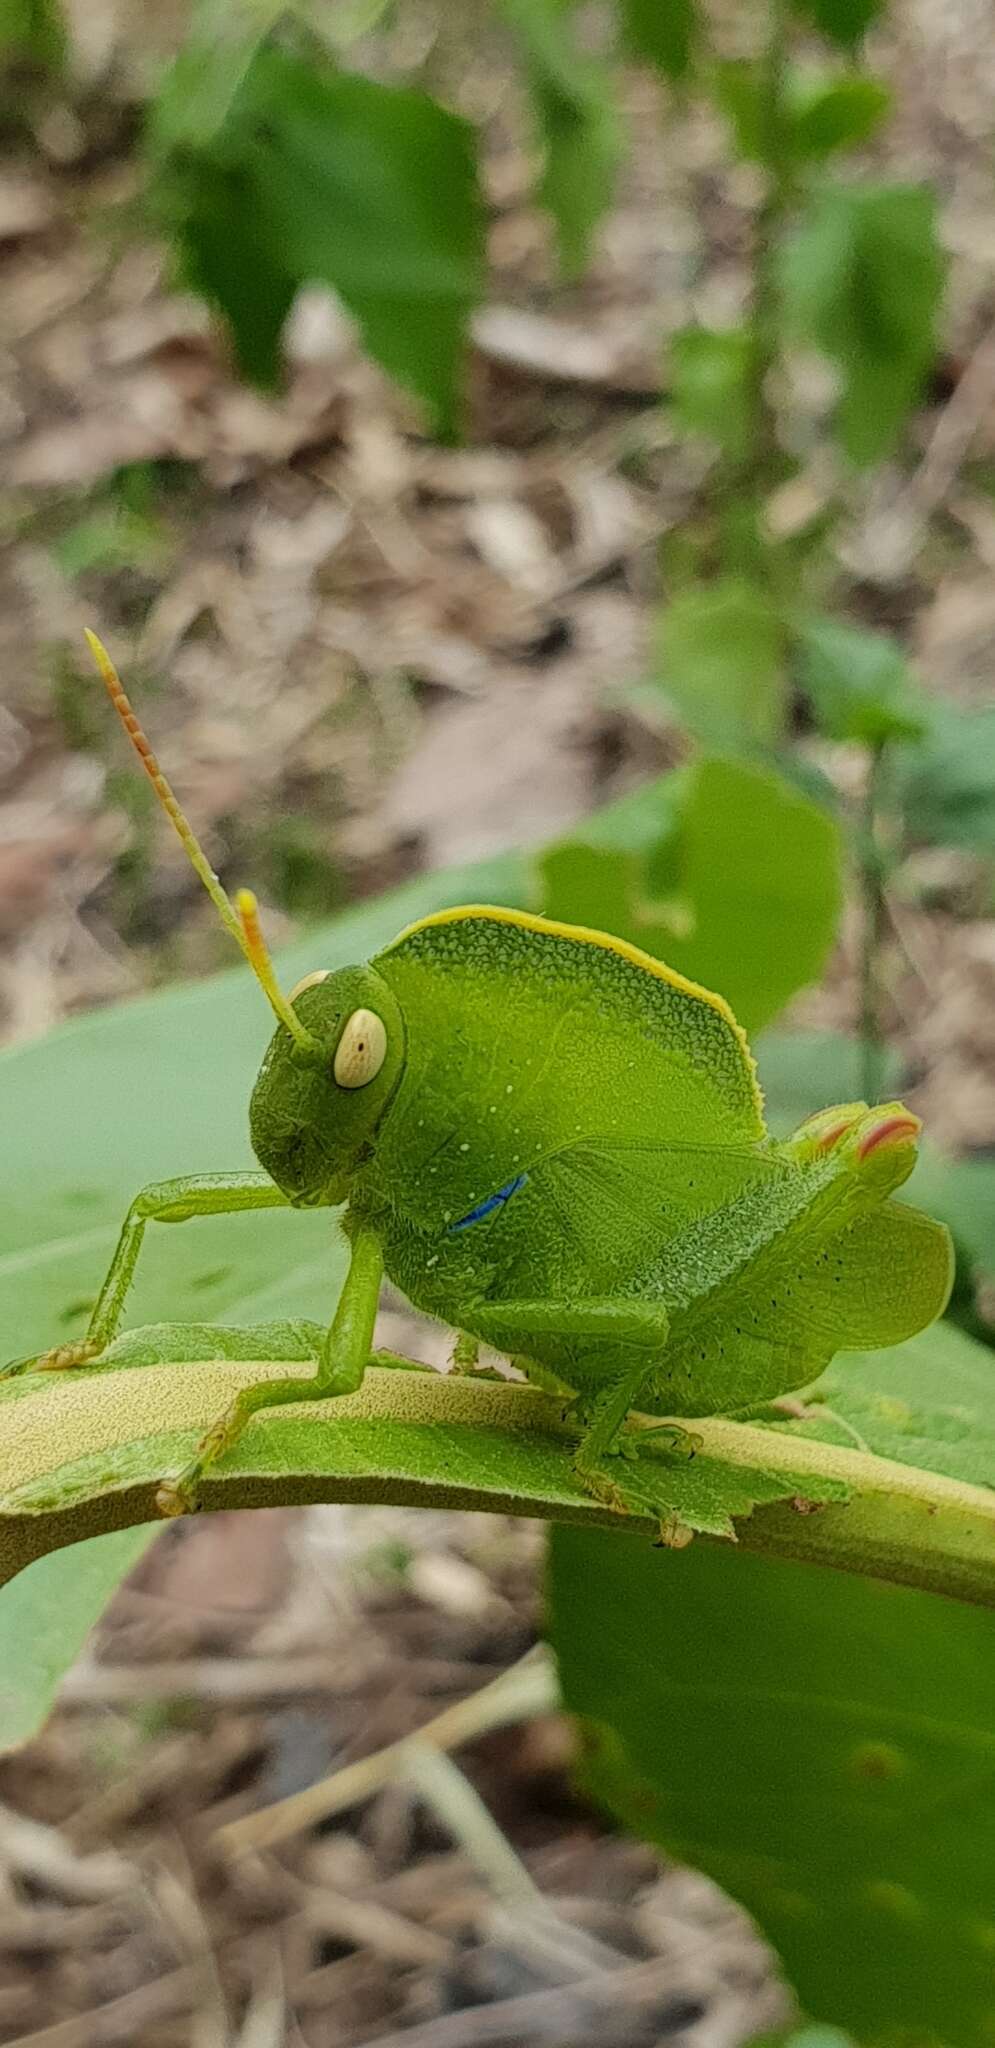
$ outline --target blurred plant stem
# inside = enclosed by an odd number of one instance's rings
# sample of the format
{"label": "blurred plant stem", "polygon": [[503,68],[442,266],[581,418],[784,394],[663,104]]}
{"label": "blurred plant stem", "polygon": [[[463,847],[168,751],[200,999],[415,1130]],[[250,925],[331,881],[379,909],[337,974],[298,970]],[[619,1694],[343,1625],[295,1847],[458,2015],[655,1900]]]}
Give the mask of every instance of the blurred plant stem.
{"label": "blurred plant stem", "polygon": [[779,480],[781,460],[775,410],[770,400],[769,381],[780,355],[781,322],[778,277],[781,231],[792,194],[792,171],[786,143],[786,107],[788,27],[786,0],[769,0],[767,35],[761,59],[760,82],[760,114],[766,154],[764,195],[756,215],[752,244],[751,312],[754,340],[750,397],[752,417],[747,458],[750,474],[746,480],[760,517],[766,496]]}
{"label": "blurred plant stem", "polygon": [[881,840],[881,795],[887,744],[882,741],[869,750],[857,843],[862,911],[860,969],[860,1094],[871,1105],[879,1099],[882,1082],[884,1043],[880,1014],[880,958],[887,918],[885,887],[886,855]]}
{"label": "blurred plant stem", "polygon": [[783,456],[778,437],[776,407],[771,398],[771,381],[780,359],[782,325],[779,276],[782,231],[793,194],[792,168],[787,143],[786,93],[788,80],[789,23],[786,0],[767,0],[765,33],[758,66],[758,124],[764,136],[763,193],[754,216],[749,259],[749,297],[745,318],[749,335],[749,353],[744,395],[746,412],[743,453],[727,468],[722,519],[726,568],[745,574],[774,595],[788,595],[780,589],[781,557],[766,531],[766,504],[783,475]]}

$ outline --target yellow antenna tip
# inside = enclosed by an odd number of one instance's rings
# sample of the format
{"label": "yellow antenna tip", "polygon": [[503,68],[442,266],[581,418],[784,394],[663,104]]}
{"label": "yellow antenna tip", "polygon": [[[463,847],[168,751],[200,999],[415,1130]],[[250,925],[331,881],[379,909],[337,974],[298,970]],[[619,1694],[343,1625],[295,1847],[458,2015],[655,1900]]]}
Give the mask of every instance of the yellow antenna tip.
{"label": "yellow antenna tip", "polygon": [[260,922],[258,901],[253,891],[243,887],[236,892],[235,904],[242,933],[242,941],[246,956],[277,1016],[289,1031],[302,1051],[317,1052],[317,1043],[297,1017],[292,1006],[279,988]]}
{"label": "yellow antenna tip", "polygon": [[245,950],[257,974],[261,966],[268,979],[269,961],[268,949],[261,929],[258,900],[253,891],[244,887],[238,889],[235,895],[235,905],[244,940]]}
{"label": "yellow antenna tip", "polygon": [[98,666],[105,675],[109,672],[113,672],[113,665],[104,645],[96,633],[87,627],[83,629],[84,636]]}

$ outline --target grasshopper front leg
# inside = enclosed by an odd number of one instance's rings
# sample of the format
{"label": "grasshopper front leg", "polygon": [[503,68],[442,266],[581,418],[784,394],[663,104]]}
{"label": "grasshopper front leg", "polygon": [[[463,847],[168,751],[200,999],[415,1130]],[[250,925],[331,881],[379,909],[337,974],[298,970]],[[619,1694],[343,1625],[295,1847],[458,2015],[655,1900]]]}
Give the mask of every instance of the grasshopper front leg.
{"label": "grasshopper front leg", "polygon": [[157,1491],[157,1504],[164,1515],[175,1516],[195,1510],[200,1482],[213,1464],[234,1446],[251,1417],[266,1408],[290,1403],[322,1400],[354,1392],[360,1385],[369,1358],[383,1272],[383,1256],[378,1236],[362,1229],[354,1236],[350,1266],[334,1318],[319,1356],[316,1373],[305,1378],[269,1380],[243,1389],[200,1443],[193,1459],[174,1479],[164,1481]]}
{"label": "grasshopper front leg", "polygon": [[34,1356],[17,1360],[0,1369],[0,1376],[6,1377],[28,1370],[59,1370],[80,1366],[98,1358],[118,1333],[148,1222],[177,1223],[200,1217],[288,1206],[286,1198],[267,1175],[253,1169],[235,1172],[186,1176],[148,1185],[140,1191],[129,1208],[111,1263],[99,1292],[85,1337]]}

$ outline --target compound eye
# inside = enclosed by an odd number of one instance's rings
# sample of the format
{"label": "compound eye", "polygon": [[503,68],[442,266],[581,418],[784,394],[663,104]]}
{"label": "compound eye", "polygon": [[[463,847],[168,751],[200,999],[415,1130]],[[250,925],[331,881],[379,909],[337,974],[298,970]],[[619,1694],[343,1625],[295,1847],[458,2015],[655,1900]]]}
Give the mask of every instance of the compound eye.
{"label": "compound eye", "polygon": [[361,1008],[352,1013],[345,1024],[334,1057],[333,1072],[336,1083],[342,1088],[359,1089],[369,1083],[381,1070],[387,1051],[387,1033],[382,1019],[369,1009]]}
{"label": "compound eye", "polygon": [[330,970],[314,970],[300,980],[290,992],[288,1000],[293,1003],[302,992],[323,982],[329,977]]}

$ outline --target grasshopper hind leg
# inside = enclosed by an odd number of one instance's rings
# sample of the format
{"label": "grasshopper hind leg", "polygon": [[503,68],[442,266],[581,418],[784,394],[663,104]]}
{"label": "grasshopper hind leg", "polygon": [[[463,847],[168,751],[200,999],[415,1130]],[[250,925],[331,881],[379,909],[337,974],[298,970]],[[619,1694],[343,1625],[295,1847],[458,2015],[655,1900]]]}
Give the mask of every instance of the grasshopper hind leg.
{"label": "grasshopper hind leg", "polygon": [[580,1399],[578,1419],[584,1431],[574,1458],[574,1470],[587,1492],[619,1513],[627,1510],[624,1491],[610,1473],[610,1460],[621,1459],[635,1464],[647,1443],[685,1461],[697,1455],[701,1439],[678,1423],[668,1422],[627,1431],[624,1426],[632,1410],[638,1407],[639,1396],[649,1374],[646,1365],[636,1365],[589,1399]]}

